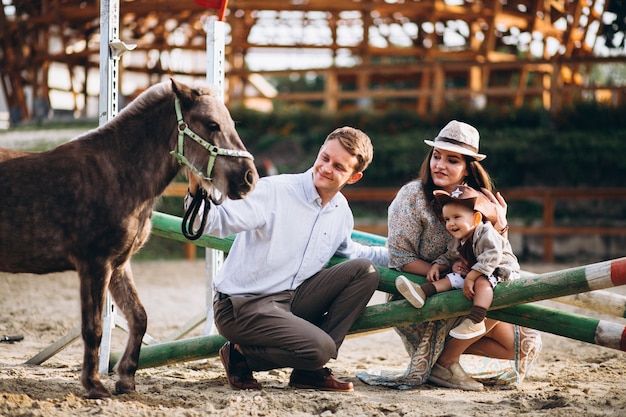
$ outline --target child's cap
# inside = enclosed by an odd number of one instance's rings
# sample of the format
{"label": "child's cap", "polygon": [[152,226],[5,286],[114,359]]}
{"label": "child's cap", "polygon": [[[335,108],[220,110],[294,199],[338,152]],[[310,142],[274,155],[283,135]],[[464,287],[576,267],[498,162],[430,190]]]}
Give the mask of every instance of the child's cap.
{"label": "child's cap", "polygon": [[468,186],[463,185],[459,185],[450,193],[444,190],[435,190],[433,193],[436,198],[442,207],[448,202],[452,202],[466,206],[473,210],[479,211],[485,218],[493,224],[497,223],[497,215],[496,208],[492,202],[482,193]]}

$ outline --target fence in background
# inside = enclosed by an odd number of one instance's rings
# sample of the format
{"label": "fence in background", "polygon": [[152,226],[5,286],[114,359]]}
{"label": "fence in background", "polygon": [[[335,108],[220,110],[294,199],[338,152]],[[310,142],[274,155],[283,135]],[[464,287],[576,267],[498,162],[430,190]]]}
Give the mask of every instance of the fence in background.
{"label": "fence in background", "polygon": [[[537,202],[542,205],[542,215],[541,224],[533,225],[517,225],[511,224],[509,233],[533,236],[542,236],[543,256],[543,261],[549,263],[554,262],[554,246],[556,237],[581,235],[586,236],[598,235],[607,236],[626,236],[626,226],[571,226],[557,225],[555,221],[555,205],[558,200],[626,200],[626,188],[513,188],[511,189],[501,190],[508,202],[523,200]],[[399,189],[396,188],[353,188],[347,187],[342,192],[351,203],[358,202],[378,202],[390,204]],[[356,223],[354,229],[383,236],[387,236],[387,224],[362,224]],[[173,183],[166,189],[165,196],[184,196],[187,188],[187,183]],[[195,256],[195,244],[185,243],[185,257],[192,260]]]}

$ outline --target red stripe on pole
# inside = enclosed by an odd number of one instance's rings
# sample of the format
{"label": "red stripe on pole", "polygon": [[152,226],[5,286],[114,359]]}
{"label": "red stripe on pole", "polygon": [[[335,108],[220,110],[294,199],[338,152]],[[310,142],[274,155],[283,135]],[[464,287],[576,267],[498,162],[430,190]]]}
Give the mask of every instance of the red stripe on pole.
{"label": "red stripe on pole", "polygon": [[610,270],[610,279],[614,286],[626,285],[626,258],[622,258],[611,261]]}
{"label": "red stripe on pole", "polygon": [[194,0],[194,3],[199,6],[208,8],[213,9],[219,9],[219,21],[223,21],[227,7],[228,0]]}
{"label": "red stripe on pole", "polygon": [[223,2],[222,0],[220,7],[219,15],[218,17],[219,21],[224,21],[225,13],[227,8],[228,0],[224,0]]}
{"label": "red stripe on pole", "polygon": [[625,326],[621,336],[619,349],[622,351],[626,352],[626,328]]}
{"label": "red stripe on pole", "polygon": [[216,0],[194,0],[194,4],[195,3],[199,6],[214,9],[219,9],[221,8],[224,1]]}

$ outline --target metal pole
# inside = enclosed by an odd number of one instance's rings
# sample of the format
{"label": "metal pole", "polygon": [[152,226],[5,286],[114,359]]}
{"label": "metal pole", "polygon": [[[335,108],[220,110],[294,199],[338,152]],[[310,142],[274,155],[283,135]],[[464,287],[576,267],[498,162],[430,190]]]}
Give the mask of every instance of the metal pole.
{"label": "metal pole", "polygon": [[[217,91],[218,96],[224,103],[224,70],[225,48],[225,23],[222,21],[210,20],[205,23],[207,58],[207,68],[206,79],[207,83],[214,85]],[[211,248],[206,248],[205,255],[206,304],[207,309],[203,334],[209,335],[215,332],[214,319],[212,281],[221,267],[224,261],[224,252]]]}
{"label": "metal pole", "polygon": [[[117,114],[119,101],[118,93],[119,89],[119,60],[125,52],[134,49],[135,45],[128,46],[119,40],[119,0],[101,0],[100,7],[100,85],[99,108],[99,125],[101,126],[109,121]],[[112,331],[116,325],[114,306],[110,295],[107,290],[103,318],[103,329],[99,355],[99,373],[108,373]]]}
{"label": "metal pole", "polygon": [[[100,84],[99,107],[99,125],[101,126],[107,122],[112,117],[113,111],[113,104],[112,89],[110,88],[112,67],[114,66],[110,59],[109,40],[115,37],[110,32],[117,31],[116,20],[119,16],[119,0],[101,0],[100,9]],[[115,324],[113,306],[109,293],[107,292],[104,309],[102,327],[103,325],[101,342],[99,354],[99,373],[107,373],[110,356],[110,347],[112,331]]]}
{"label": "metal pole", "polygon": [[[224,103],[224,89],[225,76],[224,72],[225,52],[225,24],[223,20],[227,2],[222,1],[219,20],[210,20],[205,23],[204,27],[206,34],[206,55],[207,61],[206,82],[214,86],[216,90],[217,97]],[[167,336],[164,340],[169,341],[179,339],[204,321],[203,335],[207,336],[216,332],[214,322],[213,299],[212,283],[214,278],[224,262],[224,251],[210,246],[205,246],[205,310],[193,318],[175,332]],[[200,239],[208,238],[204,234]]]}
{"label": "metal pole", "polygon": [[110,41],[117,38],[119,15],[119,0],[100,0],[100,84],[99,107],[99,126],[103,125],[112,118],[117,109],[117,94],[112,84],[117,75],[116,63],[112,62],[109,45]]}

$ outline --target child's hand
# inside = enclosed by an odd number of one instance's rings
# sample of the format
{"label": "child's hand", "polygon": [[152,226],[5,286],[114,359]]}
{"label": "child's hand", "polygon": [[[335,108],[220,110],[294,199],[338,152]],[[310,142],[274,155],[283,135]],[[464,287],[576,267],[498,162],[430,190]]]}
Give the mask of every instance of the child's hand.
{"label": "child's hand", "polygon": [[470,300],[473,300],[475,293],[474,289],[475,281],[466,278],[464,281],[464,285],[463,292],[464,296]]}

